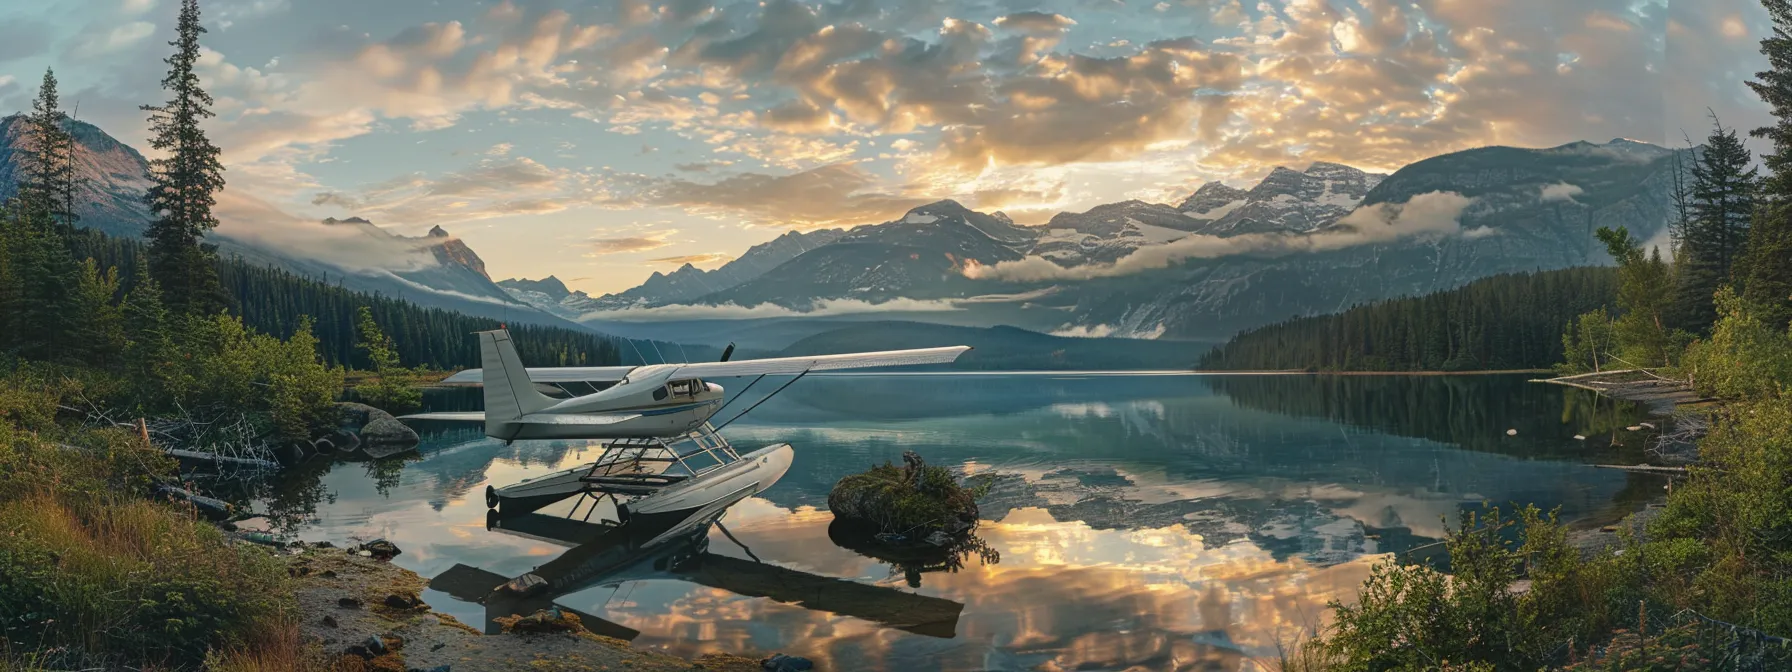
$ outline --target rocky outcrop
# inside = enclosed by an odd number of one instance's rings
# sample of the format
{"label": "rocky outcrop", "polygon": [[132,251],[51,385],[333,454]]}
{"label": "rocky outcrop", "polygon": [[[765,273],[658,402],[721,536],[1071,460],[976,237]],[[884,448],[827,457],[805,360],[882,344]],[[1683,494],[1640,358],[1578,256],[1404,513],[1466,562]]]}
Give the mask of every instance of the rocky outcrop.
{"label": "rocky outcrop", "polygon": [[414,446],[421,441],[416,432],[385,411],[363,404],[351,402],[340,402],[336,405],[342,412],[340,428],[353,431],[361,443],[371,450],[375,447],[389,448]]}

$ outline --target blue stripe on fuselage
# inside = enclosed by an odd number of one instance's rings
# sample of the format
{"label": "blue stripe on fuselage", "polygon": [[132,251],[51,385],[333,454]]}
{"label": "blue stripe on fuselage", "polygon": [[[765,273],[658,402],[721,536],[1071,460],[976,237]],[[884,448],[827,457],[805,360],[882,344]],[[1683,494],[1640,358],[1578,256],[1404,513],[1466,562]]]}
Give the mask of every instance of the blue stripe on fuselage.
{"label": "blue stripe on fuselage", "polygon": [[708,401],[667,408],[649,410],[631,411],[643,416],[654,416],[663,415],[681,412],[705,406],[718,404],[721,400],[711,400]]}

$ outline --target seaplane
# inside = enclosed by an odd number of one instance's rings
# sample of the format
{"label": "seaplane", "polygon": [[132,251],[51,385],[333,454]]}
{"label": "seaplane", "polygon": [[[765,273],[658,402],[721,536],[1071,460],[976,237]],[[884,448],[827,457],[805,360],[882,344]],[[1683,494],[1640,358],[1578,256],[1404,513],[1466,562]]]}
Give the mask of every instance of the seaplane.
{"label": "seaplane", "polygon": [[502,515],[525,514],[576,496],[570,518],[589,500],[588,521],[603,499],[612,502],[617,523],[675,518],[721,501],[734,501],[766,490],[789,469],[794,451],[788,443],[776,443],[741,455],[709,421],[727,405],[724,387],[705,379],[756,376],[735,399],[769,375],[795,375],[781,386],[721,425],[725,427],[811,372],[950,363],[971,348],[965,346],[798,357],[729,361],[734,346],[725,349],[720,361],[633,366],[528,368],[522,364],[507,329],[478,332],[482,368],[461,371],[443,380],[444,385],[483,385],[484,412],[428,412],[399,417],[407,421],[484,422],[485,435],[505,441],[586,439],[602,441],[604,450],[595,462],[501,487],[488,486],[484,497],[489,508]]}

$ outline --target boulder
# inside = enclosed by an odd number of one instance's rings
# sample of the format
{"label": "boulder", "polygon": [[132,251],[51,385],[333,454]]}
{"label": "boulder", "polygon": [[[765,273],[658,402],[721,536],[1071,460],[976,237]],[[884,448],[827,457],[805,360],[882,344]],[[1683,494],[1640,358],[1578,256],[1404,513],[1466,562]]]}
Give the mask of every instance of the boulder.
{"label": "boulder", "polygon": [[386,446],[395,445],[410,446],[419,443],[420,439],[416,432],[402,423],[385,411],[363,404],[352,402],[338,402],[337,406],[341,413],[340,427],[358,435],[359,443],[369,447],[376,445]]}
{"label": "boulder", "polygon": [[360,546],[360,550],[367,552],[367,556],[379,559],[391,559],[399,554],[403,554],[403,550],[398,550],[398,545],[384,539],[374,539]]}
{"label": "boulder", "polygon": [[492,619],[495,623],[499,624],[505,633],[533,633],[578,632],[586,631],[578,615],[555,608],[538,611],[528,616],[514,615]]}
{"label": "boulder", "polygon": [[768,672],[807,672],[814,669],[813,662],[805,658],[778,653],[771,656],[761,661],[762,668]]}

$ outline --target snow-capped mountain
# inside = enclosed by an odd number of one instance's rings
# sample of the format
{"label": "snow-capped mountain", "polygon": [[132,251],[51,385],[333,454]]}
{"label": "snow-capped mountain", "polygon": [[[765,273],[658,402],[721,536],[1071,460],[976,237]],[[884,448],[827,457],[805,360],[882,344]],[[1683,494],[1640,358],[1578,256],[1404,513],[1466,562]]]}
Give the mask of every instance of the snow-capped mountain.
{"label": "snow-capped mountain", "polygon": [[1315,162],[1305,172],[1279,167],[1249,191],[1238,190],[1217,182],[1210,182],[1199,189],[1177,209],[1199,224],[1192,231],[1219,236],[1272,232],[1308,232],[1332,224],[1356,208],[1373,188],[1388,176],[1333,163]]}
{"label": "snow-capped mountain", "polygon": [[1167,205],[1130,200],[1124,202],[1099,206],[1082,213],[1060,213],[1049,220],[1028,254],[1048,259],[1063,266],[1076,266],[1089,263],[1110,263],[1128,255],[1142,247],[1174,241],[1198,230],[1203,222]]}

